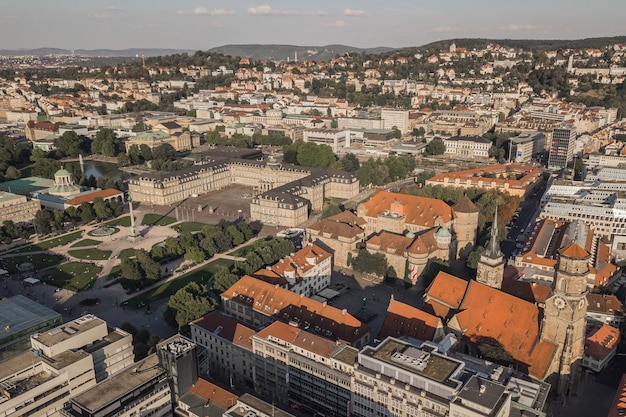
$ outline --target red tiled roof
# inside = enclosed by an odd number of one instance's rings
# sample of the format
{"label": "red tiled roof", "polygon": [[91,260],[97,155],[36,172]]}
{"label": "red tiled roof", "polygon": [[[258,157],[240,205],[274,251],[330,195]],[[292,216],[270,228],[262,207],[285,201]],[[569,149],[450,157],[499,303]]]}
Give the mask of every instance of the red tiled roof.
{"label": "red tiled roof", "polygon": [[381,191],[371,197],[367,202],[363,203],[366,211],[365,215],[369,217],[375,217],[386,211],[393,212],[392,208],[392,204],[403,207],[406,216],[405,223],[419,225],[425,227],[433,227],[437,225],[436,221],[438,217],[445,223],[450,222],[454,217],[454,213],[451,207],[442,200],[396,193]]}
{"label": "red tiled roof", "polygon": [[338,345],[334,342],[324,338],[285,323],[277,321],[271,324],[264,329],[258,332],[256,336],[263,339],[267,339],[271,336],[283,341],[288,342],[291,346],[296,346],[321,356],[329,358],[333,352],[337,349]]}
{"label": "red tiled roof", "polygon": [[427,290],[425,296],[427,300],[432,299],[452,309],[458,309],[465,295],[469,282],[444,272],[439,272]]}
{"label": "red tiled roof", "polygon": [[79,196],[72,199],[66,201],[65,204],[69,205],[73,205],[73,206],[82,204],[84,202],[92,202],[95,198],[99,197],[103,198],[107,198],[118,195],[123,197],[123,192],[115,189],[110,188],[104,190],[98,191],[91,193]]}
{"label": "red tiled roof", "polygon": [[562,255],[570,258],[579,259],[583,259],[588,257],[591,255],[579,245],[574,242],[563,248],[558,251]]}
{"label": "red tiled roof", "polygon": [[475,343],[482,343],[485,339],[499,343],[519,364],[527,366],[527,373],[540,379],[544,378],[557,347],[554,343],[539,340],[539,334],[540,312],[538,306],[475,281],[470,281],[464,298],[460,307],[460,311],[455,317],[466,338]]}
{"label": "red tiled roof", "polygon": [[191,386],[190,391],[204,399],[219,406],[222,409],[226,410],[237,402],[238,396],[202,378],[198,378],[196,382]]}
{"label": "red tiled roof", "polygon": [[601,360],[605,359],[614,349],[616,349],[620,339],[620,334],[618,329],[607,324],[600,325],[597,325],[590,329],[585,341],[585,354],[594,358]]}
{"label": "red tiled roof", "polygon": [[214,333],[221,338],[248,350],[252,351],[252,346],[251,337],[255,334],[255,330],[240,322],[234,318],[226,315],[221,312],[216,310],[192,322],[194,324],[212,333]]}
{"label": "red tiled roof", "polygon": [[395,337],[408,336],[424,341],[431,340],[434,338],[437,328],[442,328],[442,324],[441,319],[424,311],[393,299],[391,299],[383,325],[378,338],[382,340],[389,336]]}
{"label": "red tiled roof", "polygon": [[545,302],[549,295],[551,290],[550,286],[524,281],[520,281],[516,278],[510,276],[506,276],[506,269],[515,267],[506,266],[505,271],[505,275],[502,284],[502,291],[521,299],[536,304]]}
{"label": "red tiled roof", "polygon": [[620,382],[608,413],[607,417],[624,417],[626,414],[626,374],[624,374]]}
{"label": "red tiled roof", "polygon": [[340,339],[351,343],[361,339],[370,331],[367,326],[347,312],[309,298],[270,284],[246,275],[238,281],[221,295],[223,300],[230,300],[250,306],[256,311],[264,315],[273,317],[278,320],[286,322],[297,320],[300,326],[306,330],[307,326],[322,336],[335,340]]}

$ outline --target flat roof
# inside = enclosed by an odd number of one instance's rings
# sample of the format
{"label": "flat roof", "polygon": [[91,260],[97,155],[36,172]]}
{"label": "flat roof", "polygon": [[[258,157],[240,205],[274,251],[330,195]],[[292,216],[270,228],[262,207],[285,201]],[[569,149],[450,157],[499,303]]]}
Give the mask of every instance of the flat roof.
{"label": "flat roof", "polygon": [[101,409],[107,405],[138,388],[166,371],[160,366],[157,354],[152,354],[143,360],[108,378],[97,385],[76,396],[72,401],[93,413]]}
{"label": "flat roof", "polygon": [[46,346],[52,346],[93,328],[107,323],[91,314],[87,314],[48,331],[33,336],[37,341]]}
{"label": "flat roof", "polygon": [[28,193],[50,188],[54,185],[54,181],[50,179],[38,177],[33,176],[4,182],[0,184],[0,189],[10,192]]}
{"label": "flat roof", "polygon": [[3,203],[9,201],[18,199],[22,199],[24,198],[23,196],[7,192],[1,191],[0,192],[0,203]]}
{"label": "flat roof", "polygon": [[22,295],[16,295],[12,297],[0,300],[0,343],[6,338],[10,338],[14,335],[32,327],[37,326],[46,321],[56,319],[61,323],[61,314],[38,303]]}
{"label": "flat roof", "polygon": [[490,410],[494,409],[500,400],[506,389],[503,385],[473,375],[467,382],[457,397],[472,403],[477,404]]}

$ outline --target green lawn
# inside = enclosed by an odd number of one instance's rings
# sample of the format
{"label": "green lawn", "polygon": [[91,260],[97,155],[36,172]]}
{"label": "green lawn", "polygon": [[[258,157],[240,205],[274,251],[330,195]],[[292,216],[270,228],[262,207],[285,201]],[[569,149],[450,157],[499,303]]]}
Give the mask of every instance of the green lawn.
{"label": "green lawn", "polygon": [[102,251],[95,249],[80,249],[78,250],[72,250],[68,251],[69,255],[79,259],[88,260],[108,260],[111,254],[111,251]]}
{"label": "green lawn", "polygon": [[53,285],[75,291],[82,291],[92,285],[100,272],[101,268],[92,264],[77,262],[69,262],[61,265],[56,268],[51,269],[41,274],[43,281]]}
{"label": "green lawn", "polygon": [[116,265],[114,266],[113,266],[107,278],[107,281],[112,281],[121,278],[121,265]]}
{"label": "green lawn", "polygon": [[206,226],[206,224],[205,223],[195,222],[186,222],[178,224],[173,228],[180,233],[187,232],[196,232],[201,231],[204,226]]}
{"label": "green lawn", "polygon": [[79,230],[68,234],[56,237],[51,239],[45,240],[35,244],[26,246],[13,252],[16,253],[25,253],[43,251],[47,250],[53,247],[65,245],[75,240],[79,239],[82,235],[82,231]]}
{"label": "green lawn", "polygon": [[36,255],[20,255],[2,259],[0,262],[0,268],[8,270],[10,273],[14,273],[18,272],[18,267],[20,264],[28,262],[34,265],[35,270],[40,270],[61,264],[64,259],[61,255],[43,254],[38,254]]}
{"label": "green lawn", "polygon": [[106,222],[107,225],[114,226],[130,227],[130,216],[127,216],[119,218]]}
{"label": "green lawn", "polygon": [[119,255],[120,260],[121,259],[124,258],[128,258],[136,256],[135,255],[136,250],[132,248],[128,248],[123,250],[122,250]]}
{"label": "green lawn", "polygon": [[254,249],[254,242],[250,244],[242,247],[232,252],[228,253],[228,255],[239,257],[244,257]]}
{"label": "green lawn", "polygon": [[126,301],[124,304],[130,307],[137,308],[143,307],[151,301],[171,296],[177,291],[189,283],[193,281],[203,284],[208,283],[215,272],[222,268],[229,268],[235,263],[231,260],[219,259],[210,263],[203,267],[183,275],[174,280],[164,283],[156,288],[136,296]]}
{"label": "green lawn", "polygon": [[97,240],[91,239],[84,239],[77,242],[70,246],[70,248],[80,247],[95,246],[101,243],[102,242]]}
{"label": "green lawn", "polygon": [[164,216],[157,214],[153,213],[149,213],[144,216],[142,221],[142,225],[151,225],[166,226],[176,222],[177,221],[174,217]]}

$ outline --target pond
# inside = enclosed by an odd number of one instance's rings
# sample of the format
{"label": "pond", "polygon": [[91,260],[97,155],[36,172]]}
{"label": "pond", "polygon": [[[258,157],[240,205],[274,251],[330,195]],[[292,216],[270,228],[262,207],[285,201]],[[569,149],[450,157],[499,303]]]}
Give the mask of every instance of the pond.
{"label": "pond", "polygon": [[[97,178],[102,176],[111,178],[115,181],[120,180],[126,180],[131,176],[126,172],[119,170],[117,164],[99,161],[86,160],[84,163],[85,175],[88,177],[92,175]],[[72,163],[79,167],[79,163],[78,162]]]}

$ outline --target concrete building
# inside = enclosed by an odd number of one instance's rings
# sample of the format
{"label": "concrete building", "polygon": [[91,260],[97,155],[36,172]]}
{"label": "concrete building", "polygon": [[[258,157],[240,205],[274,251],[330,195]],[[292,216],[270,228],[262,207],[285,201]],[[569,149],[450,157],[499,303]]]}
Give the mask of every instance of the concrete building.
{"label": "concrete building", "polygon": [[21,352],[22,352],[30,347],[30,336],[35,333],[39,332],[43,332],[56,327],[62,324],[62,319],[61,314],[42,305],[20,294],[0,300],[0,328],[4,330],[0,334],[0,360],[4,360]]}
{"label": "concrete building", "polygon": [[331,147],[334,153],[338,153],[341,148],[350,148],[350,130],[320,129],[305,129],[303,132],[303,141],[315,143],[319,145],[327,145]]}
{"label": "concrete building", "polygon": [[445,154],[453,158],[470,158],[489,159],[489,151],[492,145],[491,141],[480,136],[452,136],[454,137],[447,138],[443,140],[446,148],[445,150]]}
{"label": "concrete building", "polygon": [[66,408],[62,410],[62,417],[131,417],[141,415],[157,417],[173,416],[172,403],[172,396],[167,371],[159,362],[159,358],[155,353],[114,376],[71,398]]}
{"label": "concrete building", "polygon": [[563,124],[553,129],[548,161],[548,169],[555,170],[565,168],[569,162],[574,158],[574,149],[576,137],[576,127],[569,125]]}
{"label": "concrete building", "polygon": [[27,197],[6,192],[0,192],[0,223],[7,221],[11,221],[17,225],[24,223],[29,223],[33,221],[37,212],[42,208],[39,201],[35,199],[28,199]]}
{"label": "concrete building", "polygon": [[510,139],[511,145],[509,160],[512,162],[520,164],[530,163],[538,154],[544,150],[546,136],[540,132],[526,132]]}
{"label": "concrete building", "polygon": [[386,129],[398,129],[404,136],[409,130],[409,110],[390,109],[384,108],[381,111],[381,116],[382,126],[379,128]]}

